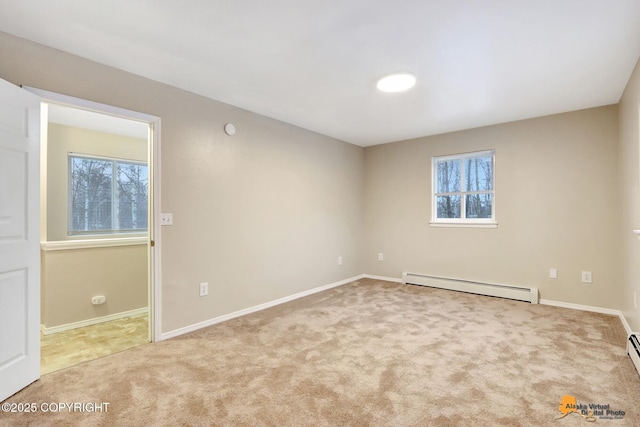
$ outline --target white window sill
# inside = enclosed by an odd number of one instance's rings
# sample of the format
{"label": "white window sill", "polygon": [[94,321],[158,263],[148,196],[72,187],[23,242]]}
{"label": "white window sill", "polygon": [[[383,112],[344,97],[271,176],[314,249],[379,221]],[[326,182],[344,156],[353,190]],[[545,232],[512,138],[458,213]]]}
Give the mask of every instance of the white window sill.
{"label": "white window sill", "polygon": [[128,237],[126,238],[89,239],[83,240],[53,241],[41,242],[41,250],[46,251],[69,250],[108,247],[140,245],[145,245],[149,243],[148,237]]}
{"label": "white window sill", "polygon": [[633,230],[633,231],[637,236],[640,241],[640,229],[637,230]]}
{"label": "white window sill", "polygon": [[458,228],[497,228],[498,224],[497,222],[473,222],[467,221],[463,222],[453,221],[430,221],[430,226],[433,227]]}

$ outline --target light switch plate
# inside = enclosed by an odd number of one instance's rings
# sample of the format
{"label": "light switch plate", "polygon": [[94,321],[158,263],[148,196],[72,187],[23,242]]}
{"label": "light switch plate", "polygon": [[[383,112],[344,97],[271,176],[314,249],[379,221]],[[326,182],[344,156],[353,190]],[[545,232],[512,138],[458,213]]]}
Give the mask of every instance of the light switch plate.
{"label": "light switch plate", "polygon": [[199,295],[200,297],[207,296],[208,294],[208,282],[203,282],[199,284]]}

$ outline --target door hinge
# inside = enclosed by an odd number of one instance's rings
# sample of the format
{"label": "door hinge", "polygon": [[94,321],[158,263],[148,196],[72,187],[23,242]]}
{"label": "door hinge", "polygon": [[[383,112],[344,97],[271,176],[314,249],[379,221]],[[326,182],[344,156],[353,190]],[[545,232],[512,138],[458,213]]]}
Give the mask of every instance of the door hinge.
{"label": "door hinge", "polygon": [[154,240],[150,240],[150,247],[154,247],[155,246],[155,242]]}

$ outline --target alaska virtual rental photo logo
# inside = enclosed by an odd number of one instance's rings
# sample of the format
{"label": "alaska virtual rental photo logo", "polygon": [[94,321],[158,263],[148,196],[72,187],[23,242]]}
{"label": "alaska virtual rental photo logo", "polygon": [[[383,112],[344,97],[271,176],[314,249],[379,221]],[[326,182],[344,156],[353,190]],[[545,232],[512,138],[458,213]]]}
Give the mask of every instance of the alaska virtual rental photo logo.
{"label": "alaska virtual rental photo logo", "polygon": [[559,403],[559,408],[560,414],[555,420],[561,419],[571,414],[576,414],[584,418],[586,421],[593,422],[599,419],[605,419],[609,420],[616,419],[623,419],[625,414],[625,410],[612,409],[609,404],[592,403],[586,404],[578,403],[576,397],[568,395],[562,397]]}

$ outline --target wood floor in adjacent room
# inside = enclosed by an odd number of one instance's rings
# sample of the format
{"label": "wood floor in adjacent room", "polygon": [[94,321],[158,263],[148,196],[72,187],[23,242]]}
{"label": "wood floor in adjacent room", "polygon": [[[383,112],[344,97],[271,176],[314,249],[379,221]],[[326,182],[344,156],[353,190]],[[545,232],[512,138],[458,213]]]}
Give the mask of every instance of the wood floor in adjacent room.
{"label": "wood floor in adjacent room", "polygon": [[148,314],[134,316],[47,335],[41,333],[41,374],[46,374],[84,362],[102,357],[144,344],[149,342],[148,323]]}

